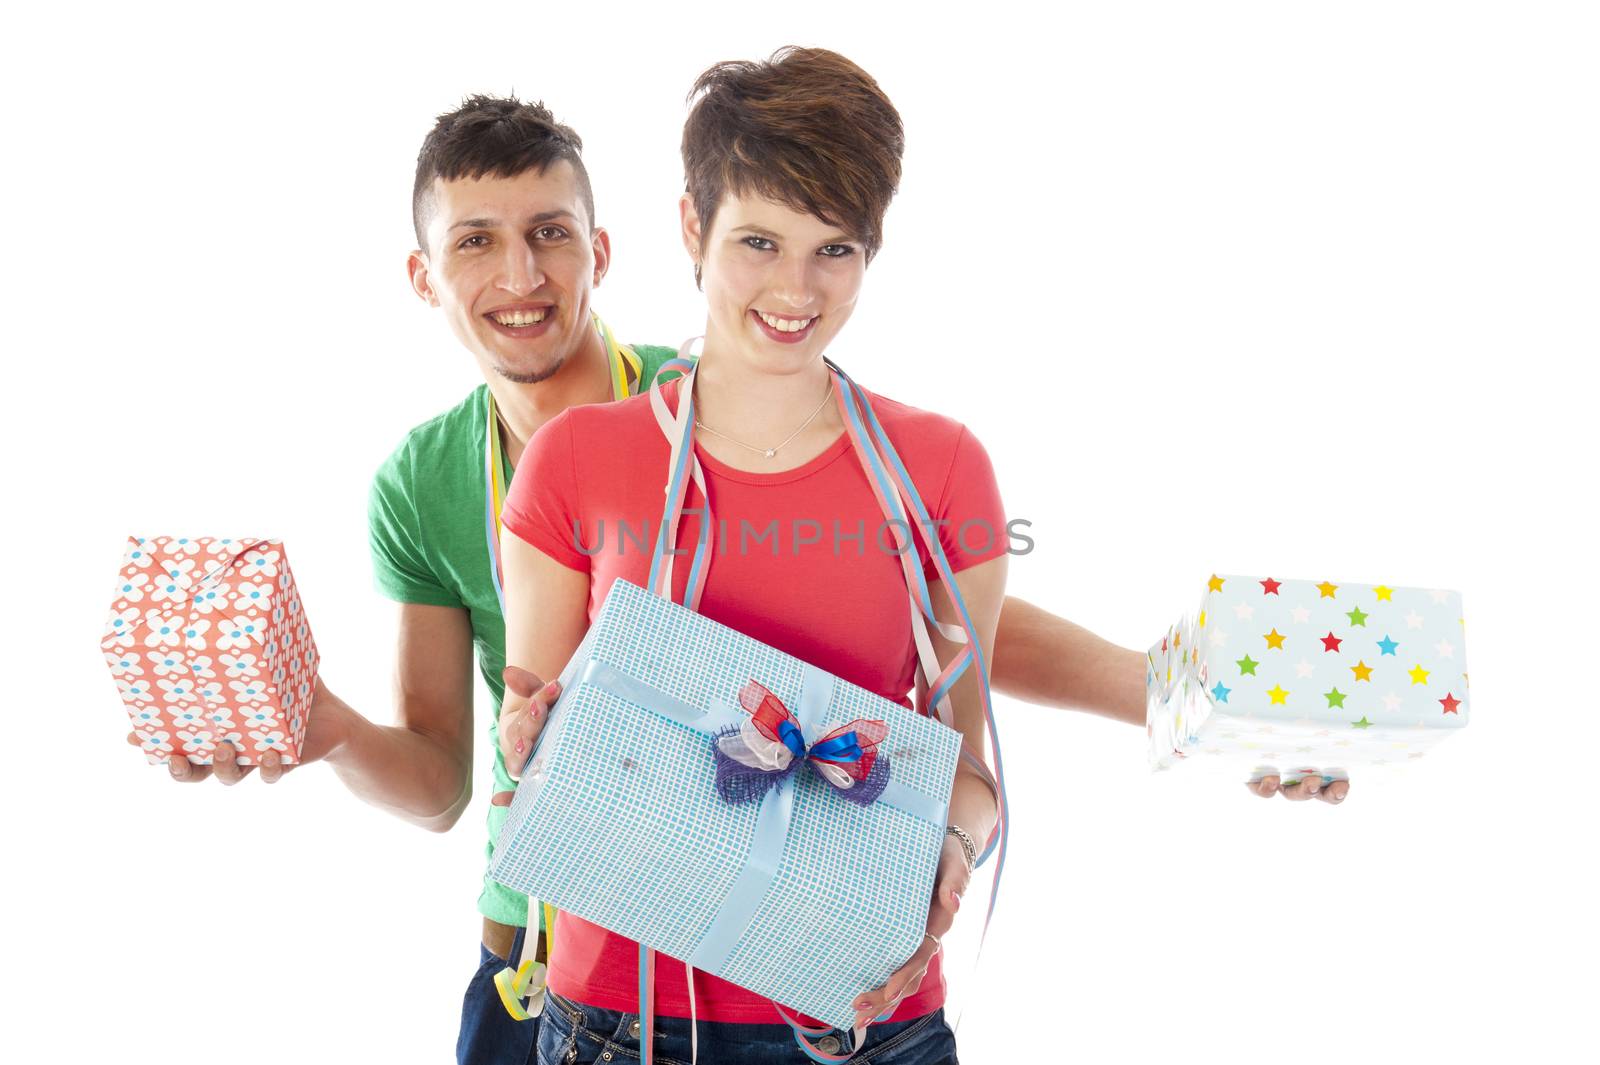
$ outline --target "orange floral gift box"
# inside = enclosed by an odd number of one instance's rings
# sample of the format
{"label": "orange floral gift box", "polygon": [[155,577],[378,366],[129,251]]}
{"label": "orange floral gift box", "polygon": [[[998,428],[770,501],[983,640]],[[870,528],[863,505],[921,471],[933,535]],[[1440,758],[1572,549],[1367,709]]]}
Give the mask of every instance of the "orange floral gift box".
{"label": "orange floral gift box", "polygon": [[195,764],[210,764],[219,743],[231,743],[241,764],[256,765],[264,754],[275,750],[286,764],[298,761],[317,676],[318,653],[280,540],[130,536],[101,646],[147,761],[161,764],[178,755]]}

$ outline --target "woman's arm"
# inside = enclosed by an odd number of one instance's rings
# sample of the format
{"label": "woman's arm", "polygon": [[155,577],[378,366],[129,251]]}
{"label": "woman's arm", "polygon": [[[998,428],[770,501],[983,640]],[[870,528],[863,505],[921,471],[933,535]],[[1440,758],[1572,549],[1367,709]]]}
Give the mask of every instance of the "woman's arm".
{"label": "woman's arm", "polygon": [[[977,633],[984,660],[992,664],[997,629],[1005,594],[1008,558],[1004,555],[956,574],[957,585]],[[991,784],[970,764],[963,760],[957,770],[948,817],[949,823],[966,831],[981,850],[998,822],[997,798]],[[962,734],[964,745],[985,765],[989,764],[988,735],[981,695],[981,674],[975,663],[951,688],[950,699],[956,727]],[[929,584],[936,617],[944,623],[958,625],[962,622],[942,581]],[[940,662],[948,664],[961,647],[944,639],[936,630],[929,631]]]}
{"label": "woman's arm", "polygon": [[[884,986],[859,997],[853,1004],[859,1025],[894,1008],[900,1000],[916,992],[939,945],[936,941],[950,929],[971,878],[964,853],[956,837],[945,836],[926,928],[927,935],[907,963],[892,975]],[[1008,557],[1003,555],[955,574],[955,581],[973,623],[985,660],[991,662],[997,625],[1004,597]],[[999,821],[996,792],[982,774],[963,760],[956,770],[947,821],[968,833],[980,851]],[[951,708],[965,747],[987,765],[987,729],[981,696],[981,674],[974,664],[951,689]],[[941,622],[959,625],[961,620],[942,581],[929,584],[935,614]],[[941,663],[948,663],[960,648],[931,631],[934,646]]]}
{"label": "woman's arm", "polygon": [[500,713],[499,742],[508,770],[516,778],[538,738],[549,708],[560,694],[554,681],[579,646],[588,626],[589,575],[564,566],[508,530],[501,543],[505,606],[507,686]]}

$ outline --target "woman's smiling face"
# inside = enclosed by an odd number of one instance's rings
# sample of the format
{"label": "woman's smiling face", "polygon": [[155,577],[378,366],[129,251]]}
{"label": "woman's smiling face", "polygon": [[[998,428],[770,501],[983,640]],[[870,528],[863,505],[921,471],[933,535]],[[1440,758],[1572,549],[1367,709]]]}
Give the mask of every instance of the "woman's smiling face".
{"label": "woman's smiling face", "polygon": [[708,304],[708,339],[766,372],[795,372],[821,355],[852,313],[864,277],[866,257],[860,241],[811,214],[753,195],[724,195],[708,231],[704,231],[687,195],[681,205],[685,246],[702,267],[702,280]]}

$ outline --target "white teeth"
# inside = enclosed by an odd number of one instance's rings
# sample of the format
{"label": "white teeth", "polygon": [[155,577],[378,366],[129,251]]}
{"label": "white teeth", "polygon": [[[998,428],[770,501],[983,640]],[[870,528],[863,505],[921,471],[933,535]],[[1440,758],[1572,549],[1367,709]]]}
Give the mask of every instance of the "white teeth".
{"label": "white teeth", "polygon": [[758,311],[757,313],[766,324],[775,329],[782,332],[798,332],[809,326],[815,317],[797,320],[791,319],[783,319]]}
{"label": "white teeth", "polygon": [[500,312],[493,315],[494,319],[501,325],[513,327],[519,327],[537,324],[543,321],[547,315],[547,308],[529,311]]}

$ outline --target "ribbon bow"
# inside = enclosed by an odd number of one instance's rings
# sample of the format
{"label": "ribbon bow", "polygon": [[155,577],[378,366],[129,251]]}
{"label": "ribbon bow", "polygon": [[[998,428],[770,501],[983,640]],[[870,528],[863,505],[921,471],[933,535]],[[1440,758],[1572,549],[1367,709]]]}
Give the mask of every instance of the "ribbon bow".
{"label": "ribbon bow", "polygon": [[888,726],[881,720],[856,719],[827,733],[814,744],[807,745],[798,719],[776,695],[754,679],[739,691],[739,704],[751,719],[718,732],[714,740],[717,792],[728,803],[745,803],[759,800],[767,791],[789,778],[805,762],[844,799],[865,806],[877,800],[890,780],[889,758],[877,749],[888,736]]}

